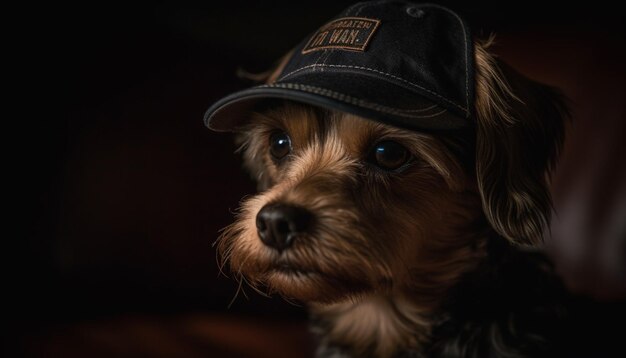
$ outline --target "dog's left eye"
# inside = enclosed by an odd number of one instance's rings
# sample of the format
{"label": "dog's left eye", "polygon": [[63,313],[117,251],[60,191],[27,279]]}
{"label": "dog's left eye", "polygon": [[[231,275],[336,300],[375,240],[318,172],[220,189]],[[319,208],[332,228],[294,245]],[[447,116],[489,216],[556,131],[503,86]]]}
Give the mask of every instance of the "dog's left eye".
{"label": "dog's left eye", "polygon": [[401,145],[393,141],[382,141],[375,145],[373,149],[372,158],[373,163],[379,167],[386,170],[394,170],[399,168],[406,164],[411,158],[409,151]]}
{"label": "dog's left eye", "polygon": [[276,160],[282,159],[288,155],[292,151],[291,141],[290,137],[286,133],[282,132],[278,132],[271,135],[270,140],[270,153],[272,157]]}

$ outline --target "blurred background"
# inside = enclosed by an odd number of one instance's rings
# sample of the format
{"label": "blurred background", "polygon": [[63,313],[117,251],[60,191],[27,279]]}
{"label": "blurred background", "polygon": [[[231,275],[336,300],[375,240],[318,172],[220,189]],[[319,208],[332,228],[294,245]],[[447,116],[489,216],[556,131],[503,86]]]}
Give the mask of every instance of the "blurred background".
{"label": "blurred background", "polygon": [[[3,267],[3,357],[310,357],[313,345],[307,334],[305,308],[249,292],[230,303],[238,289],[234,281],[219,275],[212,245],[220,229],[230,223],[239,199],[255,189],[241,168],[229,135],[212,133],[203,126],[203,113],[216,99],[250,84],[235,78],[237,67],[253,72],[266,70],[277,58],[352,2],[348,1],[259,2],[205,2],[165,1],[146,4],[102,2],[32,4],[6,8],[3,53],[8,94],[5,98],[5,169],[7,209]],[[531,1],[476,1],[441,1],[466,16],[478,36],[498,33],[496,53],[527,76],[562,88],[571,101],[574,122],[552,184],[557,215],[547,245],[572,290],[610,303],[626,299],[626,174],[624,152],[626,86],[624,13],[608,1],[581,4]]]}

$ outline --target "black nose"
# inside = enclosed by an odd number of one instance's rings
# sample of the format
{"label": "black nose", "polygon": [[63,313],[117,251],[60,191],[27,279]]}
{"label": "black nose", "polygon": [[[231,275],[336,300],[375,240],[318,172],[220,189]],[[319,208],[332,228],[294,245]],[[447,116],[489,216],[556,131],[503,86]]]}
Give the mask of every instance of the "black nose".
{"label": "black nose", "polygon": [[259,237],[264,244],[281,251],[289,247],[298,233],[303,233],[309,227],[312,216],[310,212],[303,208],[295,206],[283,204],[270,204],[263,207],[256,216],[256,223]]}

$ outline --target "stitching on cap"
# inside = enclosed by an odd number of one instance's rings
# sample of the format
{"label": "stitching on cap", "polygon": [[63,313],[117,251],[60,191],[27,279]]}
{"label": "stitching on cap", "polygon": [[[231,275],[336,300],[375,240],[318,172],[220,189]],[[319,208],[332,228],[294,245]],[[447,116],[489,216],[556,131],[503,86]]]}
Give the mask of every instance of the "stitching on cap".
{"label": "stitching on cap", "polygon": [[[365,3],[358,3],[353,5],[347,12],[347,14],[349,14],[354,10],[356,10],[355,14],[351,17],[358,17],[361,11],[366,5],[367,3],[363,2]],[[326,62],[330,57],[334,51],[331,50],[333,49],[328,49],[323,51],[326,52],[323,62],[322,60],[322,65],[326,65]],[[319,64],[317,60],[315,64]],[[359,7],[357,10],[357,5],[359,5]]]}
{"label": "stitching on cap", "polygon": [[[407,112],[413,112],[417,110],[407,110],[385,106],[347,95],[342,93],[319,87],[298,84],[296,83],[276,83],[272,84],[259,86],[259,88],[278,87],[298,90],[311,93],[327,96],[344,102],[379,111],[396,115],[403,117],[414,118],[430,118],[438,116],[446,112],[445,108],[436,113],[428,115],[420,115],[410,114]],[[436,105],[428,108],[437,107]]]}
{"label": "stitching on cap", "polygon": [[[317,58],[314,64],[317,65],[322,58],[324,57],[324,59],[321,64],[325,64],[326,61],[330,56],[332,52],[331,49],[321,49],[321,53]],[[346,11],[346,16],[350,16],[350,14],[356,7],[360,5],[362,6],[362,3],[358,3],[351,5]],[[323,71],[323,67],[320,67],[320,70]],[[324,26],[326,25],[321,25]]]}
{"label": "stitching on cap", "polygon": [[405,109],[401,110],[404,112],[423,112],[431,110],[437,107],[439,107],[435,104],[431,105],[431,106],[419,109],[413,109],[409,110]]}
{"label": "stitching on cap", "polygon": [[428,92],[463,110],[463,111],[467,112],[467,109],[460,105],[437,93],[431,90],[425,88],[415,83],[409,81],[405,79],[391,74],[367,67],[347,65],[335,65],[327,64],[323,65],[319,64],[305,66],[290,72],[276,81],[281,81],[294,74],[301,71],[308,69],[308,68],[321,67],[348,68],[369,71],[384,75],[401,81],[415,87]]}
{"label": "stitching on cap", "polygon": [[[327,60],[331,53],[330,49],[321,49],[320,48],[321,52],[316,59],[314,65],[317,65],[323,57],[325,59],[321,62],[323,63]],[[363,6],[363,3],[357,3],[352,5],[345,11],[347,17],[358,5]],[[315,31],[312,36],[316,36],[315,35],[318,31]],[[323,71],[323,67],[320,67],[320,70]],[[312,41],[312,37],[309,41],[309,42]],[[305,49],[306,47],[308,45],[305,45]],[[322,25],[322,27],[324,26],[326,25]]]}

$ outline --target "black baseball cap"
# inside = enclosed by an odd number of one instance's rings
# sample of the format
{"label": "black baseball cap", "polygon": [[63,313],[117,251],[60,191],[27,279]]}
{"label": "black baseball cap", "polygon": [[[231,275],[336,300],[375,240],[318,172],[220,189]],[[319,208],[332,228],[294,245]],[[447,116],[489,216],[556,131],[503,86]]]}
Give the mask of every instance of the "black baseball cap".
{"label": "black baseball cap", "polygon": [[283,69],[274,82],[245,89],[222,98],[207,110],[204,119],[209,128],[218,131],[234,131],[246,122],[250,112],[261,101],[272,98],[286,99],[346,112],[400,127],[417,130],[455,130],[468,128],[472,123],[474,97],[473,46],[470,30],[462,18],[450,9],[435,4],[418,4],[407,1],[371,1],[354,4],[303,40],[290,54]]}

